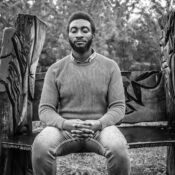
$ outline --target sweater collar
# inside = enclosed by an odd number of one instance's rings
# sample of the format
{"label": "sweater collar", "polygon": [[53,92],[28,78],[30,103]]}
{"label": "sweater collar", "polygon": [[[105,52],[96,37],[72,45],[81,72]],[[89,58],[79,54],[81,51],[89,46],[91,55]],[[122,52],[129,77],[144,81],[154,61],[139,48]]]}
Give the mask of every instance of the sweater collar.
{"label": "sweater collar", "polygon": [[71,60],[75,61],[78,65],[79,64],[89,63],[96,57],[96,53],[94,49],[92,49],[92,53],[86,60],[82,62],[83,61],[76,60],[72,53],[72,51],[70,55],[71,56]]}

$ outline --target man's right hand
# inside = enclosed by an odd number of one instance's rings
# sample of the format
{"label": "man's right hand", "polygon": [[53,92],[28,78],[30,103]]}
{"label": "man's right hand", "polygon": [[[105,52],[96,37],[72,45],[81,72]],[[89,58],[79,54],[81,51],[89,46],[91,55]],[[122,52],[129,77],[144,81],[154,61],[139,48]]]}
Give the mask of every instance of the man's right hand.
{"label": "man's right hand", "polygon": [[82,138],[82,139],[86,138],[93,137],[94,133],[94,131],[86,124],[85,123],[85,122],[79,119],[74,119],[70,120],[65,120],[63,124],[63,129],[68,131],[71,132],[72,136],[75,138]]}
{"label": "man's right hand", "polygon": [[74,138],[81,138],[79,139],[92,138],[94,135],[94,131],[90,129],[82,128],[84,129],[81,129],[71,130],[71,133]]}

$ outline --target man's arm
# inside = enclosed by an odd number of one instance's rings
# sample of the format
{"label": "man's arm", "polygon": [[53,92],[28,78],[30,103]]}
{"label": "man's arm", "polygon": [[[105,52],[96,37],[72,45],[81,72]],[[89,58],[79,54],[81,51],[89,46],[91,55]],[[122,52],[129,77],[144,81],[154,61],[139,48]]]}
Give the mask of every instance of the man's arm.
{"label": "man's arm", "polygon": [[108,104],[108,109],[107,113],[106,113],[99,119],[102,125],[102,129],[108,126],[117,124],[124,116],[125,114],[125,99],[123,83],[121,73],[118,65],[114,61],[114,68],[111,75],[111,78],[108,89],[108,98],[107,96]]}
{"label": "man's arm", "polygon": [[66,120],[63,118],[58,114],[56,109],[58,105],[59,93],[56,85],[55,78],[55,74],[52,68],[50,67],[47,72],[45,78],[43,87],[40,101],[39,110],[39,116],[40,120],[44,122],[47,125],[56,127],[60,129],[62,129],[63,123]]}

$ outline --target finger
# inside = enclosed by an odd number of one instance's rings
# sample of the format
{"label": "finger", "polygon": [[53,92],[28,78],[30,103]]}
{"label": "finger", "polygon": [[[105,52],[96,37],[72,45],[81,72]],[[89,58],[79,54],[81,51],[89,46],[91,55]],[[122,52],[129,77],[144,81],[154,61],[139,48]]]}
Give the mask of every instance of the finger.
{"label": "finger", "polygon": [[81,137],[86,138],[91,138],[95,135],[91,134],[81,134]]}
{"label": "finger", "polygon": [[80,135],[78,134],[72,134],[72,137],[75,138],[80,138]]}
{"label": "finger", "polygon": [[87,138],[91,138],[95,135],[91,134],[72,134],[72,137],[77,138],[83,138],[81,139],[85,138],[83,139]]}
{"label": "finger", "polygon": [[87,139],[85,137],[81,137],[80,135],[73,134],[72,136],[73,138],[82,140]]}
{"label": "finger", "polygon": [[83,128],[81,129],[80,129],[83,133],[88,134],[94,134],[94,131],[91,129]]}
{"label": "finger", "polygon": [[83,139],[87,138],[87,136],[79,134],[72,134],[73,139],[74,138]]}
{"label": "finger", "polygon": [[82,134],[84,132],[80,130],[71,130],[71,133],[74,134]]}
{"label": "finger", "polygon": [[83,124],[87,126],[92,126],[94,124],[92,122],[88,121],[87,121]]}
{"label": "finger", "polygon": [[90,129],[90,125],[85,124],[81,124],[80,123],[72,125],[74,126],[74,128],[80,129],[81,128],[85,128]]}

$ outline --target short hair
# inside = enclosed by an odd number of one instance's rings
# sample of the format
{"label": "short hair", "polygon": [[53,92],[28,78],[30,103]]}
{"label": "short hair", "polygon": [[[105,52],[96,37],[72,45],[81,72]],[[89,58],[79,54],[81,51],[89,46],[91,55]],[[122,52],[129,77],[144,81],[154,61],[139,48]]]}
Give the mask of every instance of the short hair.
{"label": "short hair", "polygon": [[69,27],[71,22],[75,20],[81,19],[89,21],[91,25],[92,33],[95,34],[96,28],[95,29],[95,24],[93,19],[88,13],[80,11],[73,13],[70,17],[68,21],[67,28],[67,32],[69,32]]}

